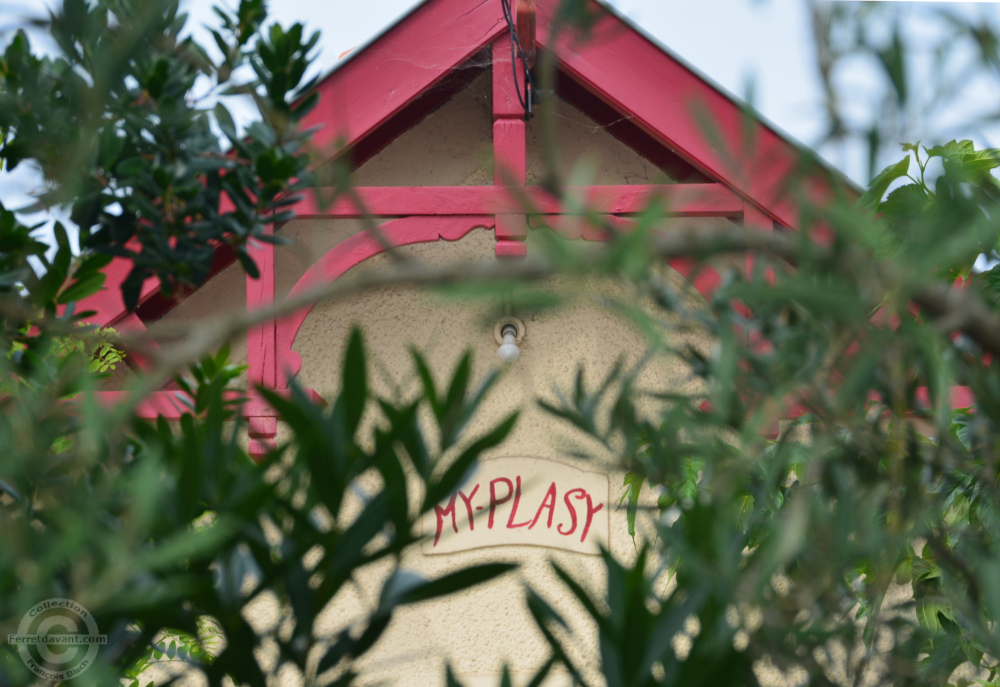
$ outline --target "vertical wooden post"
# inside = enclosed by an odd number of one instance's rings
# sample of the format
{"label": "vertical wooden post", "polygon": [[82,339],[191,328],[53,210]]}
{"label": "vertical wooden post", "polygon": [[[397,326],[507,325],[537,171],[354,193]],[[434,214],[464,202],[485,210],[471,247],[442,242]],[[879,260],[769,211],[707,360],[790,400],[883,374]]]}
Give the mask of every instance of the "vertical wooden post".
{"label": "vertical wooden post", "polygon": [[[511,37],[505,34],[493,43],[493,106],[494,186],[499,187],[523,187],[526,182],[526,137],[525,114],[518,97],[518,88],[523,89],[526,77],[519,61],[511,62]],[[527,221],[524,213],[496,215],[495,235],[497,242],[495,253],[498,258],[517,258],[526,256]],[[514,69],[517,69],[517,84],[514,79]]]}
{"label": "vertical wooden post", "polygon": [[[247,336],[247,352],[249,399],[244,407],[244,414],[248,419],[248,429],[251,457],[260,458],[273,448],[277,427],[274,412],[253,390],[258,386],[272,389],[276,387],[277,373],[276,354],[276,323],[273,319],[249,330]],[[247,312],[273,305],[275,290],[274,247],[272,243],[252,241],[248,248],[260,274],[258,279],[246,277]],[[273,226],[265,230],[268,235],[273,232]]]}

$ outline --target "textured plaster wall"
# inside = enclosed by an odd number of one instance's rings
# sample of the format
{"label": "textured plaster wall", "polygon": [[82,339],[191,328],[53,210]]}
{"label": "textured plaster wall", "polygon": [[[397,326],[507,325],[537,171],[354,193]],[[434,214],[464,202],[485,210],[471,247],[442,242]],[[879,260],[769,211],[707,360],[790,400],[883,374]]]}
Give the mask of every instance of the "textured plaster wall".
{"label": "textured plaster wall", "polygon": [[[519,574],[439,603],[424,605],[401,613],[374,654],[366,662],[367,676],[400,685],[432,685],[441,681],[444,657],[450,657],[457,672],[464,676],[494,676],[505,658],[520,672],[538,667],[548,654],[523,605],[525,583],[537,587],[559,608],[582,638],[575,646],[580,658],[595,666],[596,647],[582,611],[556,581],[547,563],[550,556],[597,588],[603,583],[599,558],[534,547],[483,549],[444,556],[427,556],[414,549],[403,564],[427,576],[437,576],[465,563],[512,559],[523,566]],[[470,427],[470,433],[482,433],[515,409],[522,414],[508,441],[487,456],[529,456],[558,460],[591,469],[595,466],[566,457],[574,446],[596,451],[596,446],[538,408],[536,398],[555,400],[554,388],[569,392],[580,364],[586,365],[588,384],[599,382],[620,357],[633,366],[646,353],[646,339],[602,300],[630,298],[629,288],[609,280],[580,280],[563,277],[544,284],[540,288],[572,296],[564,306],[550,310],[519,309],[516,313],[527,326],[520,360],[507,368]],[[402,288],[385,288],[348,300],[316,307],[305,322],[293,347],[303,358],[301,381],[330,400],[336,395],[345,340],[352,325],[362,326],[372,357],[369,367],[370,383],[376,393],[412,396],[419,387],[408,349],[419,348],[442,383],[467,348],[474,354],[474,385],[500,364],[491,330],[501,310],[493,299],[459,300]],[[491,233],[479,229],[461,241],[404,248],[406,257],[431,266],[494,260]],[[640,377],[643,389],[696,391],[688,369],[675,360],[658,359]],[[622,512],[611,509],[611,549],[617,556],[627,559],[635,554]],[[365,593],[330,612],[328,629],[332,632],[362,598],[377,599],[378,575],[361,582]],[[392,261],[380,255],[356,269],[391,271]],[[610,500],[616,502],[622,477],[613,473]],[[706,338],[689,335],[690,342],[704,350],[711,346]],[[683,287],[683,279],[674,272],[673,281]],[[278,609],[262,610],[261,620]]]}
{"label": "textured plaster wall", "polygon": [[[604,585],[599,558],[536,547],[511,547],[429,556],[414,547],[403,564],[427,576],[441,575],[460,565],[494,559],[520,562],[521,571],[487,587],[472,590],[442,602],[418,606],[400,613],[363,667],[367,681],[404,686],[442,684],[446,657],[469,686],[494,685],[502,661],[507,660],[521,677],[545,660],[548,651],[523,606],[525,584],[535,586],[563,613],[581,640],[572,644],[578,658],[596,669],[594,630],[547,565],[550,556],[596,589]],[[633,296],[623,283],[562,277],[541,285],[542,289],[574,296],[560,307],[552,310],[521,308],[512,313],[527,325],[521,360],[507,369],[468,430],[473,435],[484,432],[515,409],[522,413],[512,435],[492,456],[530,456],[567,462],[592,470],[596,467],[566,457],[570,450],[583,448],[606,460],[596,445],[538,409],[535,400],[555,397],[555,389],[569,390],[581,363],[586,366],[589,385],[601,379],[620,357],[631,366],[645,354],[648,341],[606,301]],[[317,306],[304,323],[293,348],[302,356],[301,384],[317,389],[328,401],[336,396],[346,335],[354,324],[363,327],[370,354],[368,377],[377,394],[411,396],[417,389],[409,348],[421,349],[442,384],[466,349],[474,352],[474,384],[499,365],[491,329],[503,310],[499,299],[460,300],[401,288],[385,288],[351,299]],[[356,171],[355,183],[366,185],[479,185],[492,183],[490,80],[488,73]],[[653,183],[666,180],[662,173],[573,107],[558,101],[549,103],[559,124],[558,160],[563,176],[578,183]],[[363,222],[298,220],[281,228],[293,245],[276,249],[276,293],[280,300],[314,261],[341,241],[364,228]],[[246,280],[240,268],[232,265],[149,329],[163,346],[170,346],[169,334],[195,328],[226,313],[244,309]],[[479,228],[460,241],[404,247],[406,257],[431,265],[495,260],[493,232]],[[319,627],[332,634],[377,600],[386,569],[371,570],[354,590],[323,611]],[[679,361],[660,357],[648,365],[640,380],[644,388],[677,392],[698,390],[688,371]],[[611,550],[626,560],[636,554],[621,511],[610,508]],[[279,623],[283,612],[274,598],[262,597],[248,616],[260,630]],[[538,179],[544,169],[537,117],[528,129],[529,183]],[[379,255],[355,269],[389,271],[393,262]],[[609,468],[612,503],[620,496],[621,473]],[[686,334],[688,342],[707,352],[712,342],[697,334]],[[234,344],[233,359],[245,360],[245,342]],[[670,269],[664,276],[681,288],[686,282]],[[281,685],[301,684],[297,676],[285,676]],[[529,252],[540,249],[529,236]],[[569,684],[557,676],[551,685]]]}
{"label": "textured plaster wall", "polygon": [[585,114],[559,98],[554,98],[539,105],[535,117],[527,124],[527,183],[538,183],[545,175],[547,158],[546,148],[543,144],[546,118],[554,118],[556,134],[553,147],[555,163],[562,179],[571,184],[643,184],[666,183],[670,180],[663,171],[614,138],[607,130]]}
{"label": "textured plaster wall", "polygon": [[492,150],[492,82],[488,69],[448,102],[402,135],[357,170],[353,181],[359,185],[384,186],[493,185]]}
{"label": "textured plaster wall", "polygon": [[[148,333],[161,348],[167,351],[184,337],[201,327],[216,320],[220,315],[246,311],[246,302],[245,273],[238,264],[234,263],[213,277],[203,286],[190,294],[175,307],[159,320],[147,324]],[[244,337],[233,342],[231,346],[231,358],[235,361],[246,361],[246,342]]]}

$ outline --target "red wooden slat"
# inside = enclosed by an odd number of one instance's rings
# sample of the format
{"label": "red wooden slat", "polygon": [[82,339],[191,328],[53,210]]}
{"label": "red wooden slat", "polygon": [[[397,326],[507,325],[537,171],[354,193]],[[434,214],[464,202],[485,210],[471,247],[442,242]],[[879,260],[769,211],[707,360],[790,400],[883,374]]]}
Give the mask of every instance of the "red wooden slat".
{"label": "red wooden slat", "polygon": [[525,114],[518,95],[519,90],[523,95],[525,80],[524,70],[517,61],[517,86],[514,80],[514,71],[511,61],[511,47],[509,33],[504,33],[493,43],[492,50],[493,71],[492,75],[493,89],[493,110],[495,118],[502,118],[523,119]]}
{"label": "red wooden slat", "polygon": [[527,246],[523,241],[511,240],[498,240],[495,249],[496,257],[502,259],[518,259],[526,257],[527,253]]}
{"label": "red wooden slat", "polygon": [[523,186],[526,178],[526,148],[525,125],[524,121],[519,119],[497,119],[493,126],[494,160],[495,186]]}
{"label": "red wooden slat", "polygon": [[[525,84],[525,74],[520,62],[512,59],[510,35],[505,35],[493,43],[493,69],[492,73],[494,117],[493,131],[494,167],[494,183],[496,187],[510,186],[523,187],[526,181],[527,164],[526,149],[526,127],[523,112],[516,89]],[[495,248],[496,258],[526,257],[527,251],[524,242],[527,234],[527,220],[520,203],[517,213],[497,214],[495,218],[495,236],[498,242]],[[519,83],[515,83],[515,72]]]}
{"label": "red wooden slat", "polygon": [[[247,348],[248,382],[250,386],[261,385],[273,389],[276,385],[275,332],[275,324],[273,320],[250,329],[247,334]],[[252,241],[249,245],[249,252],[255,263],[260,274],[258,280],[246,275],[246,303],[248,312],[272,305],[274,301],[275,284],[274,261],[274,245],[270,243]],[[264,233],[271,234],[273,230],[269,226]]]}
{"label": "red wooden slat", "polygon": [[[529,186],[507,190],[500,187],[478,186],[456,187],[417,186],[413,187],[357,187],[354,191],[372,216],[450,215],[515,214],[524,212],[524,200],[528,201],[532,214],[561,214],[568,211],[558,199],[540,187]],[[567,187],[565,196],[580,199],[590,211],[614,214],[642,213],[653,197],[661,198],[671,215],[685,217],[741,217],[744,203],[738,196],[721,184],[669,184],[665,185],[629,185],[578,187]],[[306,194],[292,209],[302,219],[357,218],[364,214],[345,196],[324,209],[311,194]]]}

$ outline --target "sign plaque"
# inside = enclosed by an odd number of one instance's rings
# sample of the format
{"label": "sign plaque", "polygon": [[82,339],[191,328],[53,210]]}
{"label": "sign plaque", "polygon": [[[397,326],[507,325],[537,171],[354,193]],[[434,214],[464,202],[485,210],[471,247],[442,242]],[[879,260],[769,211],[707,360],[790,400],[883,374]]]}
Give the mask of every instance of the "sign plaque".
{"label": "sign plaque", "polygon": [[492,546],[533,545],[597,555],[600,545],[607,547],[609,532],[609,482],[606,474],[580,470],[572,466],[549,460],[525,457],[486,459],[456,493],[423,516],[422,525],[424,535],[423,550],[424,554],[444,554]]}

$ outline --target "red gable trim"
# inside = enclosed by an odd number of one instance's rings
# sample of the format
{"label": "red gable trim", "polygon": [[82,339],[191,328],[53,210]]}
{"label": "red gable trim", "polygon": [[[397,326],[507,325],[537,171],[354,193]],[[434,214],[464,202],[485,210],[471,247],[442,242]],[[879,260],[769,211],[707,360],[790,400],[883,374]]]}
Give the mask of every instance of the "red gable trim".
{"label": "red gable trim", "polygon": [[320,101],[304,122],[305,127],[320,127],[312,139],[316,148],[332,155],[358,143],[479,51],[488,45],[507,28],[501,14],[499,0],[432,0],[418,7],[376,41],[366,47],[324,79],[319,85]]}
{"label": "red gable trim", "polygon": [[[713,179],[720,180],[784,226],[796,226],[799,212],[786,192],[786,185],[804,151],[759,121],[756,114],[748,141],[744,132],[747,113],[743,107],[684,64],[610,12],[604,9],[588,40],[577,40],[566,29],[556,38],[551,32],[559,0],[538,0],[539,48],[553,51],[563,71],[658,141]],[[712,130],[718,133],[715,141],[705,133]]]}

